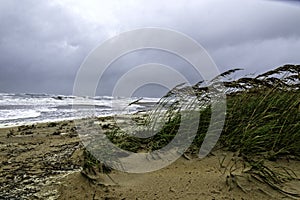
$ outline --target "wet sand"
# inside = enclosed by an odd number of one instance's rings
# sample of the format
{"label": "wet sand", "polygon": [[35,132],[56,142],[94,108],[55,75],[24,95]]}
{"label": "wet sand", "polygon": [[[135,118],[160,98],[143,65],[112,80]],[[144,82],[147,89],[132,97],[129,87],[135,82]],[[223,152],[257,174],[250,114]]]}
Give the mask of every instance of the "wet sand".
{"label": "wet sand", "polygon": [[[225,156],[225,163],[229,163],[234,160],[234,154],[218,150],[213,152],[210,156],[200,160],[196,157],[190,156],[186,158],[182,157],[167,167],[157,171],[143,174],[130,174],[114,170],[108,175],[95,172],[82,173],[83,159],[83,146],[77,132],[73,121],[55,122],[0,129],[0,187],[0,199],[282,199],[287,197],[266,185],[255,181],[244,175],[238,169],[234,173],[239,176],[231,177],[229,171],[224,169],[220,163],[220,159]],[[270,167],[279,165],[291,168],[300,177],[300,161],[281,160],[276,162],[269,162]],[[282,186],[288,191],[300,193],[300,181],[292,181]],[[109,118],[99,120],[99,125],[103,128],[109,128],[113,125]]]}

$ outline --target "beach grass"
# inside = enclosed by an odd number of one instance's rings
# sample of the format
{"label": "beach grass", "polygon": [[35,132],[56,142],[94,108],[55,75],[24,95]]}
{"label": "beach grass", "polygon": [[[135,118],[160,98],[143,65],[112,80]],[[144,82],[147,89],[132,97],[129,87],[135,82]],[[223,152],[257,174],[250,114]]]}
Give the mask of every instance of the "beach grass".
{"label": "beach grass", "polygon": [[[225,72],[211,81],[211,85],[203,86],[202,81],[191,87],[181,85],[176,87],[163,97],[158,104],[158,108],[150,113],[148,119],[153,120],[156,116],[161,115],[165,118],[166,122],[157,134],[148,138],[139,138],[126,134],[120,134],[120,129],[116,128],[107,132],[108,138],[115,144],[121,148],[132,152],[147,151],[153,151],[163,147],[173,140],[177,133],[181,122],[182,101],[189,99],[191,89],[196,96],[198,101],[188,101],[188,108],[194,111],[199,109],[200,120],[197,121],[190,119],[193,123],[188,126],[193,128],[198,126],[196,137],[187,152],[194,154],[196,155],[203,142],[211,120],[211,107],[209,103],[210,100],[208,88],[221,83],[226,87],[227,103],[226,117],[221,135],[215,148],[222,149],[228,151],[235,152],[242,162],[245,169],[244,172],[249,174],[255,179],[267,184],[272,188],[288,195],[299,197],[299,194],[290,193],[281,189],[280,185],[286,180],[297,179],[294,173],[286,169],[279,172],[269,167],[264,163],[267,161],[275,161],[279,159],[300,160],[300,94],[299,90],[300,82],[300,65],[286,65],[259,75],[255,77],[243,77],[236,80],[232,80],[231,75],[241,69],[235,69]],[[88,162],[94,159],[89,157]],[[230,172],[230,177],[235,175]],[[191,131],[187,127],[186,132]]]}

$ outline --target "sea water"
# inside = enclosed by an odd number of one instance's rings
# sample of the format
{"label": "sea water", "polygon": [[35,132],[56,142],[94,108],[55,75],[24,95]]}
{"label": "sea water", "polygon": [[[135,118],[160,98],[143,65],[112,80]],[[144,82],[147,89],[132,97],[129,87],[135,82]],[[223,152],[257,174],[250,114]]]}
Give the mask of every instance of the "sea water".
{"label": "sea water", "polygon": [[[89,117],[111,116],[117,114],[129,114],[147,110],[154,106],[158,102],[159,98],[139,98],[135,97],[127,98],[118,98],[107,96],[83,97],[79,97],[68,95],[31,94],[26,93],[20,94],[16,94],[0,93],[0,127],[16,126],[18,125],[35,123],[40,122],[44,122],[68,120]],[[136,103],[132,104],[131,103],[140,100]]]}

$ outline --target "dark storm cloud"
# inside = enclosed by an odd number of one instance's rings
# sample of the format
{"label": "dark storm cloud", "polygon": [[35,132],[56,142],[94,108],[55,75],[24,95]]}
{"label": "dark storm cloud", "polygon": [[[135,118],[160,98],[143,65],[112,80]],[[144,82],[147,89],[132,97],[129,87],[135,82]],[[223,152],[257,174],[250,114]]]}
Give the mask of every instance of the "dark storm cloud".
{"label": "dark storm cloud", "polygon": [[[298,52],[300,52],[300,5],[272,1],[252,0],[242,1],[238,0],[224,1],[213,0],[195,1],[181,1],[175,2],[170,0],[162,1],[68,1],[35,1],[31,0],[21,1],[12,0],[8,1],[1,0],[0,5],[0,92],[36,92],[59,93],[71,93],[76,73],[80,65],[89,52],[103,41],[120,32],[143,27],[158,27],[174,29],[186,34],[194,39],[204,46],[217,64],[221,71],[235,67],[241,67],[246,69],[245,73],[254,72],[261,72],[286,63],[300,63],[300,58]],[[121,75],[133,66],[147,62],[158,62],[175,67],[180,72],[185,72],[187,77],[193,79],[193,72],[185,70],[189,64],[174,59],[170,59],[170,55],[156,53],[150,54],[146,53],[142,54],[136,53],[116,61],[106,73],[100,94],[108,94],[114,84]]]}
{"label": "dark storm cloud", "polygon": [[[44,1],[1,1],[0,8],[0,20],[1,24],[0,33],[0,68],[1,72],[0,77],[1,91],[30,92],[70,92],[72,88],[74,78],[76,71],[86,54],[90,51],[97,39],[93,39],[93,35],[87,34],[87,32],[93,32],[87,23],[83,22],[81,18],[69,12],[61,6]],[[96,32],[101,36],[101,31],[93,30]]]}
{"label": "dark storm cloud", "polygon": [[[240,67],[245,68],[247,72],[261,72],[285,63],[299,63],[300,59],[296,52],[300,52],[300,5],[292,5],[281,2],[265,1],[241,1],[237,0],[225,1],[185,1],[185,6],[173,6],[167,3],[162,8],[172,7],[172,9],[165,11],[157,8],[153,12],[154,5],[157,1],[148,2],[145,7],[139,6],[132,8],[136,15],[144,15],[143,20],[150,22],[157,26],[163,26],[181,31],[195,39],[206,48],[221,70],[229,69],[233,67]],[[132,23],[137,25],[142,22],[132,14],[130,19]],[[161,17],[151,21],[150,17],[152,13],[156,13]]]}

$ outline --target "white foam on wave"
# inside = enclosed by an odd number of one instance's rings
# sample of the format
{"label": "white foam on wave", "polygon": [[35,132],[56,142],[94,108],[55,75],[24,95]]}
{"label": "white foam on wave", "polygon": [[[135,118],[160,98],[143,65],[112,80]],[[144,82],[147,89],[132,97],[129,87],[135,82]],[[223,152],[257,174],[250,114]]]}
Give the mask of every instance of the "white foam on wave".
{"label": "white foam on wave", "polygon": [[41,108],[39,108],[38,111],[41,112],[53,112],[57,111],[57,108],[53,108],[49,107],[51,108],[45,107]]}
{"label": "white foam on wave", "polygon": [[19,109],[15,110],[1,110],[0,113],[0,121],[14,120],[18,119],[33,118],[39,117],[41,114],[40,112],[33,110],[28,110]]}

